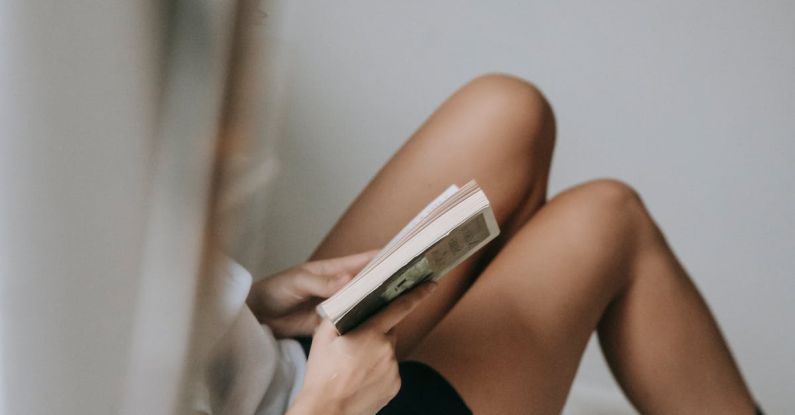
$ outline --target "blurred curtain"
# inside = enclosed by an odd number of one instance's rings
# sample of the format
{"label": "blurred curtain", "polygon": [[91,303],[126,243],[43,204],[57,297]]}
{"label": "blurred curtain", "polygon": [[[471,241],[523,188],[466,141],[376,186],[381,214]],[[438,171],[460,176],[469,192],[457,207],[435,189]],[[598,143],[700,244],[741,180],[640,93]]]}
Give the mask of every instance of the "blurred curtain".
{"label": "blurred curtain", "polygon": [[247,61],[232,62],[241,39],[247,35],[239,31],[241,3],[206,0],[88,1],[74,2],[10,0],[0,4],[0,160],[0,414],[168,414],[184,412],[201,353],[200,320],[196,317],[202,295],[201,277],[212,251],[228,244],[244,255],[251,252],[236,240],[263,199],[261,193],[274,167],[264,156],[269,150],[255,134],[256,98],[251,105],[238,104],[263,92],[256,85],[257,69],[243,71]]}

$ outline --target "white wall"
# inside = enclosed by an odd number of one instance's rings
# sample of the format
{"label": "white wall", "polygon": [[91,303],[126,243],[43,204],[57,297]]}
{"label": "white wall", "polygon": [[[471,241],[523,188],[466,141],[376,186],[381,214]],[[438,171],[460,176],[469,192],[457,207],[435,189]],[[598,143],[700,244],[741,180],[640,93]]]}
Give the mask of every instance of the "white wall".
{"label": "white wall", "polygon": [[[281,178],[276,185],[268,215],[262,270],[274,270],[304,258],[378,167],[444,98],[469,79],[486,71],[508,71],[534,81],[546,92],[559,117],[559,136],[551,181],[552,193],[578,182],[600,176],[616,176],[636,186],[712,306],[757,397],[770,413],[784,413],[794,409],[795,337],[791,319],[795,314],[795,215],[795,1],[610,1],[517,2],[431,1],[369,2],[365,1],[293,2],[269,1],[267,25],[273,26],[271,59],[280,63],[272,90],[279,92],[279,101],[268,114],[280,136]],[[608,390],[615,387],[597,352],[590,348],[574,390]]]}

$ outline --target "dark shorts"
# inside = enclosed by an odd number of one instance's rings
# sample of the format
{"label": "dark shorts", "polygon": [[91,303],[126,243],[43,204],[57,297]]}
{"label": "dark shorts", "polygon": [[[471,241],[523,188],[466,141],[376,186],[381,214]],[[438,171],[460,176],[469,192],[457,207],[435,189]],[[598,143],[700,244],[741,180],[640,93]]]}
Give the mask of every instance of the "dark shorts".
{"label": "dark shorts", "polygon": [[[412,361],[399,362],[399,370],[401,378],[401,388],[397,395],[383,408],[376,415],[403,415],[407,414],[420,415],[430,414],[437,415],[441,414],[450,415],[471,415],[472,413],[452,386],[440,374],[430,367],[420,362]],[[296,338],[308,357],[311,344],[311,338],[307,337]]]}

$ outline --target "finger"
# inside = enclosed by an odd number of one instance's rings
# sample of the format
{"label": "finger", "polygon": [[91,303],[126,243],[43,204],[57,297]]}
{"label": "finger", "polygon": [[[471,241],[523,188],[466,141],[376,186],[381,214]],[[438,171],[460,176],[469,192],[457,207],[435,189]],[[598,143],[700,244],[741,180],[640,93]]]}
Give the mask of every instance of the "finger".
{"label": "finger", "polygon": [[321,323],[317,327],[314,333],[313,338],[313,342],[321,342],[325,343],[329,342],[335,338],[339,336],[337,330],[333,324],[328,319],[323,319]]}
{"label": "finger", "polygon": [[304,268],[316,274],[329,275],[346,273],[355,275],[360,271],[374,258],[378,251],[373,250],[356,254],[336,258],[319,260],[308,262],[304,264]]}
{"label": "finger", "polygon": [[298,271],[292,279],[293,291],[297,297],[303,299],[307,297],[315,297],[326,298],[332,295],[336,292],[352,279],[352,274],[346,273],[328,275],[309,272]]}
{"label": "finger", "polygon": [[384,334],[388,332],[401,321],[426,297],[436,288],[436,283],[432,282],[428,283],[424,283],[404,293],[378,313],[368,319],[360,328],[376,330]]}
{"label": "finger", "polygon": [[397,342],[397,337],[395,329],[393,328],[386,332],[385,335],[386,337],[392,345],[394,347],[396,346]]}
{"label": "finger", "polygon": [[264,321],[277,337],[311,336],[321,322],[321,318],[312,308],[293,312],[287,315],[280,317],[265,319]]}

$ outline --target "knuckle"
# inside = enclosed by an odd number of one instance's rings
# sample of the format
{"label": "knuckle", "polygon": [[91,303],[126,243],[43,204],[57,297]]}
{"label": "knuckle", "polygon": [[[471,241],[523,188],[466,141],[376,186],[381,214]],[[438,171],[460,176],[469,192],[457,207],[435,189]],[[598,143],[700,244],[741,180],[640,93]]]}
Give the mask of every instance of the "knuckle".
{"label": "knuckle", "polygon": [[389,342],[393,349],[394,349],[397,342],[397,336],[394,334],[388,334],[387,337],[388,342]]}
{"label": "knuckle", "polygon": [[334,287],[335,283],[335,277],[333,276],[324,276],[323,278],[322,276],[322,281],[326,290],[330,290]]}
{"label": "knuckle", "polygon": [[390,393],[394,396],[398,394],[402,385],[400,384],[402,384],[401,380],[399,376],[396,376],[392,382],[390,386]]}

